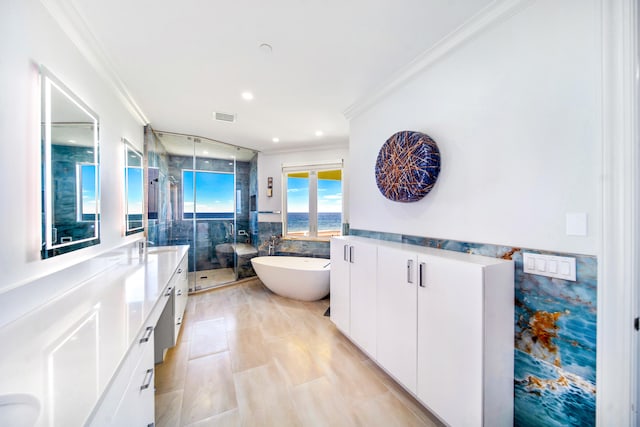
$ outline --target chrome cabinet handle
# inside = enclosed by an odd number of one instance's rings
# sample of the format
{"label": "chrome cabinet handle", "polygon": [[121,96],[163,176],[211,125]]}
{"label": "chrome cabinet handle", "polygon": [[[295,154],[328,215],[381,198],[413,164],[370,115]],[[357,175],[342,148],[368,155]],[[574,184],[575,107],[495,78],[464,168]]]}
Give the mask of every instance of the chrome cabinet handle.
{"label": "chrome cabinet handle", "polygon": [[144,390],[148,388],[149,388],[151,381],[152,381],[154,369],[152,368],[151,368],[146,371],[145,376],[143,380],[143,384],[141,385],[140,390]]}
{"label": "chrome cabinet handle", "polygon": [[178,269],[177,274],[181,274],[182,273],[182,269],[180,269],[182,268]]}
{"label": "chrome cabinet handle", "polygon": [[425,284],[425,274],[426,264],[425,262],[421,262],[419,265],[419,286],[422,287],[426,287]]}
{"label": "chrome cabinet handle", "polygon": [[176,292],[176,295],[181,296],[182,294],[182,289],[178,289]]}
{"label": "chrome cabinet handle", "polygon": [[412,261],[411,259],[407,261],[407,283],[412,284],[413,282],[413,259]]}
{"label": "chrome cabinet handle", "polygon": [[169,287],[164,295],[165,296],[170,296],[173,291],[173,287]]}
{"label": "chrome cabinet handle", "polygon": [[354,263],[355,258],[354,256],[355,250],[354,246],[350,246],[349,251],[349,261],[350,263]]}
{"label": "chrome cabinet handle", "polygon": [[343,260],[346,262],[348,262],[348,251],[349,245],[345,244],[343,248]]}
{"label": "chrome cabinet handle", "polygon": [[176,323],[177,326],[181,325],[182,321],[182,317],[178,318],[178,319]]}
{"label": "chrome cabinet handle", "polygon": [[154,327],[150,326],[148,326],[145,331],[145,332],[144,336],[140,339],[139,343],[143,343],[148,342],[150,338],[152,333],[153,333]]}

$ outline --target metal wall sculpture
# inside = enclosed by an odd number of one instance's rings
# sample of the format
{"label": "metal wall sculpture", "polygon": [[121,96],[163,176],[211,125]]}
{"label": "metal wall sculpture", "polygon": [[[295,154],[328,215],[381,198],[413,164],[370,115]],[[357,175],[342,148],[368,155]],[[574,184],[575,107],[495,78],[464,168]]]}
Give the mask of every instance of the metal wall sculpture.
{"label": "metal wall sculpture", "polygon": [[390,200],[400,202],[414,202],[423,198],[434,186],[440,171],[440,154],[436,142],[424,133],[409,131],[401,131],[392,135],[381,148],[377,158],[375,169],[376,181],[378,188],[383,195]]}

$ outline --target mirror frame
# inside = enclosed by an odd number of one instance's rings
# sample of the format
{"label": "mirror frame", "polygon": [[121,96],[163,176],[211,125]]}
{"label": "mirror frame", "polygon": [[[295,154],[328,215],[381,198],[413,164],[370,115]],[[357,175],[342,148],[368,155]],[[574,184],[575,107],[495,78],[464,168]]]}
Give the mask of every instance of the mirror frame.
{"label": "mirror frame", "polygon": [[[99,116],[45,67],[41,65],[40,70],[41,104],[41,127],[40,132],[42,152],[41,166],[42,172],[42,242],[41,255],[43,259],[48,258],[98,244],[100,243],[100,168],[99,143]],[[52,189],[53,185],[52,150],[52,90],[56,90],[87,115],[93,125],[93,163],[82,163],[95,165],[94,181],[96,214],[93,219],[93,225],[94,233],[88,237],[61,243],[53,243],[53,200]]]}
{"label": "mirror frame", "polygon": [[[129,235],[139,233],[144,231],[144,217],[146,216],[146,212],[144,204],[144,158],[142,153],[133,146],[126,138],[121,138],[124,146],[124,204],[125,212],[124,216],[125,224],[125,235]],[[139,168],[142,172],[140,183],[140,190],[142,209],[140,220],[140,227],[130,227],[129,215],[129,169],[132,167],[138,168],[137,166],[129,166],[129,159],[132,154],[139,156],[140,160],[140,164]]]}

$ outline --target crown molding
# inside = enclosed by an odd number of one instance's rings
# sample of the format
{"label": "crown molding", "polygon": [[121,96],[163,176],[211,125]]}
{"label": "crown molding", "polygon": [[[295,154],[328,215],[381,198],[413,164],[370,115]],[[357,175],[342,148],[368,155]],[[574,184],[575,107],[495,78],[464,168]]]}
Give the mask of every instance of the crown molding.
{"label": "crown molding", "polygon": [[446,36],[430,48],[426,50],[379,85],[370,90],[367,95],[358,100],[343,112],[344,116],[349,120],[362,113],[388,95],[394,90],[405,83],[452,51],[459,47],[485,30],[514,15],[525,8],[536,0],[495,0],[451,33]]}
{"label": "crown molding", "polygon": [[149,121],[130,93],[125,84],[119,76],[113,64],[97,39],[93,34],[89,26],[70,0],[40,0],[43,5],[81,53],[103,78],[111,85],[118,97],[128,110],[142,125],[147,125]]}

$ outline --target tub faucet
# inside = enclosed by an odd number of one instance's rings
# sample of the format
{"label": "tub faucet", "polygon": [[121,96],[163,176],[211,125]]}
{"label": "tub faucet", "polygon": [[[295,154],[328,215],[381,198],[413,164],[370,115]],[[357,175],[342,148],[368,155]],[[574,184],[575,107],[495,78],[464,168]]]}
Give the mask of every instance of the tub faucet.
{"label": "tub faucet", "polygon": [[279,239],[278,236],[272,235],[269,242],[268,251],[268,256],[275,255],[275,249]]}

